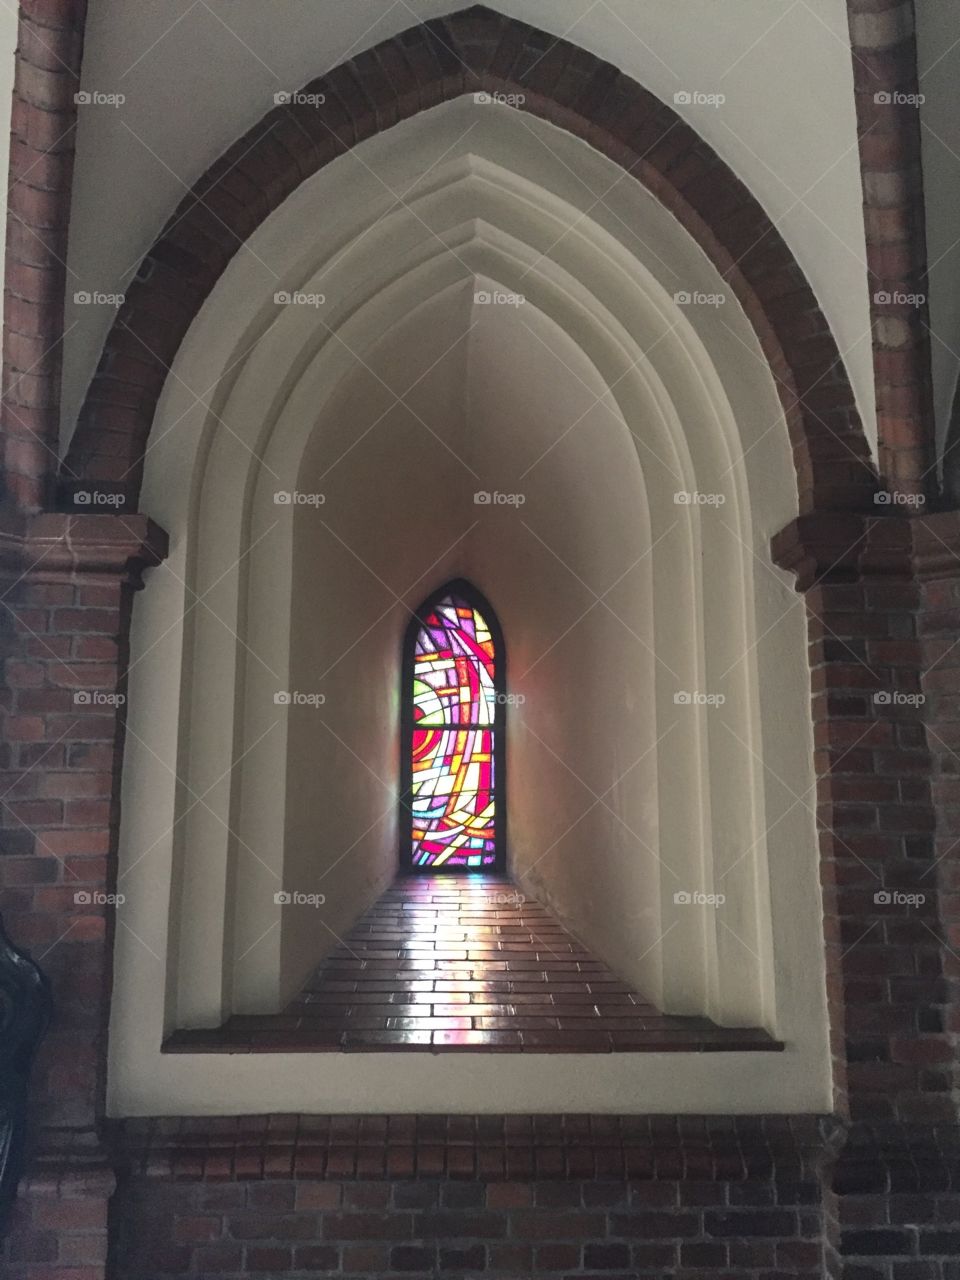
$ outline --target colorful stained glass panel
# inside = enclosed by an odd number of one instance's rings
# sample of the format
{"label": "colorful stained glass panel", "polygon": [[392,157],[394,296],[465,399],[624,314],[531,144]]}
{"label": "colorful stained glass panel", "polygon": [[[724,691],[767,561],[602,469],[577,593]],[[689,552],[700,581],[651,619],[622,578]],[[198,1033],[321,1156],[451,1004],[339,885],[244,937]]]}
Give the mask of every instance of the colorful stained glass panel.
{"label": "colorful stained glass panel", "polygon": [[489,866],[496,861],[494,768],[495,764],[496,657],[491,630],[477,609],[450,596],[433,606],[418,633],[414,655],[412,757],[412,864],[419,869]]}

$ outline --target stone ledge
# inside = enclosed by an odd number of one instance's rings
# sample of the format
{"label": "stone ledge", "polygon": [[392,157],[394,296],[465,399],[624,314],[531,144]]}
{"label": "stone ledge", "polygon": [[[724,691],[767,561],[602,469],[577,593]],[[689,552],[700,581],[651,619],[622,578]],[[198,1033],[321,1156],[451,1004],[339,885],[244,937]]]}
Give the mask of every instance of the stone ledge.
{"label": "stone ledge", "polygon": [[139,585],[142,570],[160,564],[168,555],[169,539],[165,531],[147,516],[132,512],[128,514],[91,514],[41,513],[18,522],[7,521],[0,529],[0,565],[36,580],[67,574],[129,574],[132,585]]}

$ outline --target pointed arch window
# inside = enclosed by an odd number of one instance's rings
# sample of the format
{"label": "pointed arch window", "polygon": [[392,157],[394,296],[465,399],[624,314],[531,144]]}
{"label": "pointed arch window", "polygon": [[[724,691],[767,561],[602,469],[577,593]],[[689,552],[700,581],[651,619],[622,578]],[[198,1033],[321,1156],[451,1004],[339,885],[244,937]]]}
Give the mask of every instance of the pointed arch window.
{"label": "pointed arch window", "polygon": [[417,609],[406,634],[403,657],[402,695],[401,862],[405,869],[419,873],[502,870],[505,864],[505,756],[505,657],[501,630],[489,603],[468,583],[459,579],[438,590]]}

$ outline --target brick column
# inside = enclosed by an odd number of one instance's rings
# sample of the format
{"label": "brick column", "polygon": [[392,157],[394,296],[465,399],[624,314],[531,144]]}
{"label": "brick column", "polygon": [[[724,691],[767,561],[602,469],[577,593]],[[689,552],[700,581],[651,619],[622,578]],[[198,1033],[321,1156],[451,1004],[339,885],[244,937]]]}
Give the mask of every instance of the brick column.
{"label": "brick column", "polygon": [[[914,548],[935,543],[935,522],[960,523],[957,517],[841,516],[804,516],[774,539],[774,558],[795,571],[808,605],[817,768],[828,993],[838,1110],[850,1119],[847,1139],[832,1175],[836,1274],[858,1280],[887,1280],[900,1274],[947,1279],[956,1241],[960,1216],[960,1140],[954,1091],[957,1019],[953,997],[958,961],[951,953],[959,938],[949,932],[956,901],[953,870],[943,858],[951,841],[950,778],[960,764],[936,738],[949,737],[957,717],[957,658],[950,664],[945,637],[956,640],[960,592],[937,581],[932,559],[928,563],[929,582],[918,577]],[[956,578],[957,559],[941,545],[940,563]],[[931,612],[930,603],[949,598],[954,605]],[[943,658],[940,670],[927,671],[936,655]]]}
{"label": "brick column", "polygon": [[889,491],[935,497],[936,480],[931,381],[927,265],[914,0],[847,0],[861,165],[868,274],[874,341],[874,361],[881,473]]}
{"label": "brick column", "polygon": [[0,416],[3,462],[3,506],[32,512],[47,505],[58,463],[60,380],[67,246],[76,128],[75,94],[78,88],[87,0],[21,0],[12,110],[5,272],[3,367],[3,403]]}
{"label": "brick column", "polygon": [[944,1031],[950,1043],[954,1093],[960,1096],[960,512],[951,511],[922,518],[916,525],[916,561],[922,607],[919,631],[925,659],[923,687],[926,698],[927,732],[932,761],[931,785],[936,812],[934,882],[940,903],[940,922],[944,945],[944,974],[943,981]]}
{"label": "brick column", "polygon": [[8,1247],[15,1274],[53,1280],[93,1280],[102,1275],[106,1204],[113,1180],[100,1143],[106,1083],[106,1035],[112,975],[113,911],[109,902],[115,882],[130,610],[144,567],[157,564],[165,554],[166,535],[145,516],[41,514],[0,538],[0,638],[4,659],[2,718],[3,767],[0,779],[0,889],[11,936],[39,961],[52,980],[55,1004],[53,1022],[34,1069],[30,1136],[33,1170]]}
{"label": "brick column", "polygon": [[933,813],[921,686],[924,652],[916,630],[920,596],[912,564],[913,521],[904,517],[814,515],[801,518],[775,539],[774,553],[781,566],[795,569],[808,607],[828,989],[839,1108],[855,1122],[952,1122],[955,1112],[946,1088],[949,1051],[939,1016],[942,949],[937,932],[938,899],[930,875],[934,862]]}

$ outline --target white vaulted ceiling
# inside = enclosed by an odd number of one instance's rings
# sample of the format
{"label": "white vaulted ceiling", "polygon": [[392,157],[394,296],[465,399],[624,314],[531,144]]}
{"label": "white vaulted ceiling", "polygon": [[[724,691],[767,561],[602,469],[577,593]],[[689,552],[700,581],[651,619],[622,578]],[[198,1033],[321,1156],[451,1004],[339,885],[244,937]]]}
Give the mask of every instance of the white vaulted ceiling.
{"label": "white vaulted ceiling", "polygon": [[[297,87],[360,51],[416,23],[466,7],[456,0],[172,0],[145,6],[141,0],[91,0],[83,74],[84,88],[127,97],[121,107],[90,107],[81,111],[70,252],[69,331],[65,344],[64,431],[69,434],[113,315],[108,307],[73,307],[73,290],[120,291],[186,191],[224,149],[273,107],[273,94]],[[690,122],[754,192],[780,229],[814,287],[844,354],[870,434],[873,406],[867,287],[865,282],[860,185],[845,0],[543,0],[500,0],[492,7],[580,45],[617,66],[669,103],[682,90],[725,95],[722,107],[683,107]]]}

